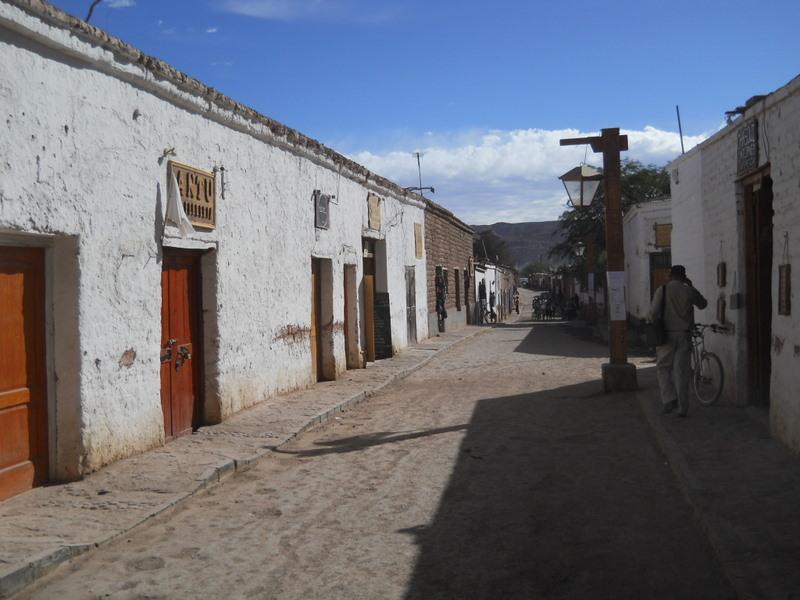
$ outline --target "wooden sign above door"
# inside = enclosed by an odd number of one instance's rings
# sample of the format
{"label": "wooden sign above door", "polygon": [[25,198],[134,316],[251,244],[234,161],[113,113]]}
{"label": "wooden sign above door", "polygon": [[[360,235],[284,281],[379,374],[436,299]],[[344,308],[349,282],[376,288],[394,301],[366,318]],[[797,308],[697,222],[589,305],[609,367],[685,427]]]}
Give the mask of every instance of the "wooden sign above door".
{"label": "wooden sign above door", "polygon": [[211,173],[172,161],[168,163],[168,171],[176,176],[184,210],[192,225],[203,228],[210,229],[215,229],[215,175]]}

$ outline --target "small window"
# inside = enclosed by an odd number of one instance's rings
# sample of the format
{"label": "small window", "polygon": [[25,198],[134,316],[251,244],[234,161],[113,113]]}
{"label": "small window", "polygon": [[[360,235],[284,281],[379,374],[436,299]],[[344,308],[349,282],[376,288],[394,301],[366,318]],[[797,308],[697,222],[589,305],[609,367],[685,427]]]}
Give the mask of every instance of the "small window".
{"label": "small window", "polygon": [[666,223],[664,224],[657,224],[654,226],[655,232],[655,246],[661,248],[667,248],[671,247],[671,239],[672,223]]}

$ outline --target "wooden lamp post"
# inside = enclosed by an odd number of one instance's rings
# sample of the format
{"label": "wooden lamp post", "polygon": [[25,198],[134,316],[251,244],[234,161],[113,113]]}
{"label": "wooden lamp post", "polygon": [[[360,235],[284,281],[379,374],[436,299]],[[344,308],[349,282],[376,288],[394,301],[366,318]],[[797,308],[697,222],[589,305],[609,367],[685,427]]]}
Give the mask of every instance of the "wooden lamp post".
{"label": "wooden lamp post", "polygon": [[[603,155],[603,178],[605,197],[607,272],[607,280],[609,304],[609,333],[610,361],[602,365],[603,386],[606,392],[635,390],[638,386],[635,365],[627,362],[627,316],[625,306],[625,288],[621,196],[621,180],[620,153],[628,149],[627,135],[620,135],[618,128],[602,129],[600,136],[560,139],[561,146],[590,144],[593,151]],[[561,177],[573,206],[580,207],[590,204],[586,200],[587,191],[593,195],[599,182],[598,172],[585,165],[572,170]],[[589,187],[594,184],[594,191]]]}

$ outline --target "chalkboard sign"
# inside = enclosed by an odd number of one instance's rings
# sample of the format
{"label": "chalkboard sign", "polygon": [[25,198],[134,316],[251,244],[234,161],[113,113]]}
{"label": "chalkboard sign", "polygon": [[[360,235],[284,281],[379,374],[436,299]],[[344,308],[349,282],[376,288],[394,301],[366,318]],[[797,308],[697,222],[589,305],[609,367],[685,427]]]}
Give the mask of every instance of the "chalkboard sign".
{"label": "chalkboard sign", "polygon": [[749,173],[757,168],[759,159],[758,152],[758,121],[754,118],[742,125],[738,131],[737,136],[737,174],[741,175]]}
{"label": "chalkboard sign", "polygon": [[376,359],[380,359],[391,358],[392,354],[391,325],[390,313],[389,294],[376,292],[374,296],[374,334]]}

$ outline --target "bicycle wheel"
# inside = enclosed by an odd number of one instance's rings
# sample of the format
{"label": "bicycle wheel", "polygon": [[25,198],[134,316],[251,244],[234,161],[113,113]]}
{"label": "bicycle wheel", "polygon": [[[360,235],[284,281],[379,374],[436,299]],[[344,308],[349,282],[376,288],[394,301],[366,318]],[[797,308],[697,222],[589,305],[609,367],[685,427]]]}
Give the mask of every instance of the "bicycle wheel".
{"label": "bicycle wheel", "polygon": [[720,359],[714,354],[710,352],[704,352],[701,357],[699,366],[695,365],[692,381],[693,388],[696,396],[701,404],[707,406],[711,405],[719,399],[722,391],[724,380],[724,373]]}

